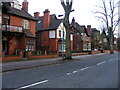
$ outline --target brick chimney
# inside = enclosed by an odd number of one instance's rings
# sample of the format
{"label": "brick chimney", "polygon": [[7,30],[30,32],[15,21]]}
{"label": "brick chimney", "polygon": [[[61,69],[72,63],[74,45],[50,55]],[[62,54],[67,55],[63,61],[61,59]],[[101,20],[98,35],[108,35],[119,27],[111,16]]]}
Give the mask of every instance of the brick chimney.
{"label": "brick chimney", "polygon": [[91,32],[92,34],[91,25],[87,25],[87,31],[90,36]]}
{"label": "brick chimney", "polygon": [[35,12],[34,15],[35,19],[36,18],[40,17],[40,12]]}
{"label": "brick chimney", "polygon": [[75,25],[75,18],[73,17],[72,21],[72,25]]}
{"label": "brick chimney", "polygon": [[22,10],[26,11],[27,13],[28,11],[28,1],[26,0],[24,0],[22,4]]}
{"label": "brick chimney", "polygon": [[44,12],[44,17],[43,24],[43,28],[49,28],[50,24],[50,12],[47,8]]}

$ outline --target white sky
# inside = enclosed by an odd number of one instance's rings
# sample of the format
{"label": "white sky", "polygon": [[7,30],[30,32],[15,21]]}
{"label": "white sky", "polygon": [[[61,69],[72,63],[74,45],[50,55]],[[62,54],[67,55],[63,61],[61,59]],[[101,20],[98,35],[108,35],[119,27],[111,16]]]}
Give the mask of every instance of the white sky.
{"label": "white sky", "polygon": [[[81,25],[92,25],[92,28],[96,28],[100,27],[98,25],[98,21],[96,20],[94,14],[90,11],[94,11],[92,10],[96,7],[94,6],[97,5],[97,0],[73,0],[73,9],[75,9],[75,11],[71,13],[70,18],[70,23],[72,19],[72,17],[75,17],[76,22],[77,22]],[[29,4],[29,13],[33,15],[34,12],[40,12],[40,16],[43,16],[43,12],[45,9],[49,9],[50,10],[50,14],[54,14],[59,15],[64,14],[64,11],[62,6],[60,2],[60,0],[28,0]],[[22,1],[24,0],[17,0],[21,2],[19,3],[22,4]]]}

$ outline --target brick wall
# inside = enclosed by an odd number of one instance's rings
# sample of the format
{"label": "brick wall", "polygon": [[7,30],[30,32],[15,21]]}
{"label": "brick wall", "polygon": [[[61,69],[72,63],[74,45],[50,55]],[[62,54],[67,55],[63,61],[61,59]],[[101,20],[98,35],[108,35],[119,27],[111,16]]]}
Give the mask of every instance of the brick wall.
{"label": "brick wall", "polygon": [[22,60],[23,53],[21,51],[18,56],[5,56],[4,51],[3,53],[2,60],[0,60],[0,62],[3,62],[14,61]]}
{"label": "brick wall", "polygon": [[10,25],[21,26],[22,26],[22,21],[23,19],[19,17],[13,16],[11,14],[10,19]]}
{"label": "brick wall", "polygon": [[30,21],[30,30],[35,36],[36,28],[36,22],[31,20]]}
{"label": "brick wall", "polygon": [[41,46],[49,46],[49,32],[47,31],[42,31],[41,34]]}
{"label": "brick wall", "polygon": [[50,50],[51,52],[55,52],[58,51],[58,39],[50,39],[49,42],[50,42],[49,47],[50,45]]}
{"label": "brick wall", "polygon": [[37,59],[50,58],[54,58],[58,57],[58,54],[54,55],[45,55],[47,54],[43,55],[32,55],[31,52],[28,52],[28,55],[29,59]]}

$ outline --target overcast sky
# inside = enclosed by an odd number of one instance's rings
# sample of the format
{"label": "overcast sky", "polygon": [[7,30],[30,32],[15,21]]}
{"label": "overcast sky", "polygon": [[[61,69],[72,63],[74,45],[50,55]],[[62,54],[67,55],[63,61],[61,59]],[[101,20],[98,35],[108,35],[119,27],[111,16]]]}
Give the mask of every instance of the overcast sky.
{"label": "overcast sky", "polygon": [[[70,23],[72,19],[72,17],[75,17],[76,22],[77,22],[81,25],[92,25],[93,28],[98,28],[99,26],[98,27],[98,22],[95,18],[94,14],[90,12],[95,8],[96,3],[97,5],[97,0],[73,0],[73,9],[75,9],[75,11],[71,13],[70,18]],[[60,2],[60,0],[28,0],[29,4],[29,13],[33,15],[34,12],[40,12],[40,16],[43,16],[43,12],[45,9],[49,9],[50,10],[50,14],[54,14],[59,15],[64,14],[64,11],[62,6]],[[24,0],[17,0],[21,2],[19,3],[22,4],[22,1]]]}

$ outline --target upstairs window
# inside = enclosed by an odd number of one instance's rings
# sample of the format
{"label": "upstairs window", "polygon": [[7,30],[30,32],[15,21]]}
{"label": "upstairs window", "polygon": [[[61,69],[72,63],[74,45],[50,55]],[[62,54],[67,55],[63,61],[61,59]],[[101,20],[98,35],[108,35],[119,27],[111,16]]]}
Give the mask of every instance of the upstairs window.
{"label": "upstairs window", "polygon": [[61,39],[61,30],[59,30],[59,36]]}
{"label": "upstairs window", "polygon": [[27,20],[23,20],[23,28],[26,29],[30,29],[30,22]]}
{"label": "upstairs window", "polygon": [[78,35],[80,35],[80,33],[78,32],[75,33]]}
{"label": "upstairs window", "polygon": [[10,24],[10,19],[8,15],[4,15],[3,20],[3,24],[8,25]]}

